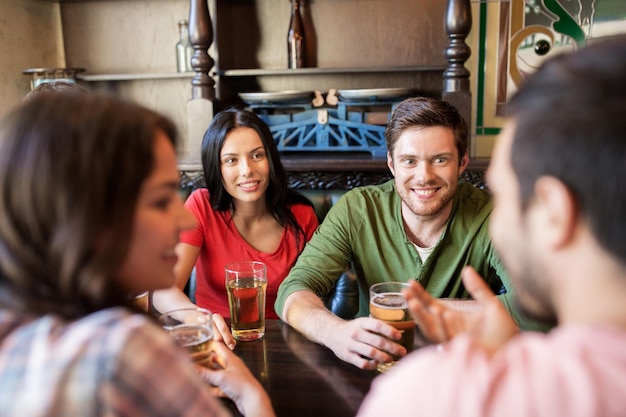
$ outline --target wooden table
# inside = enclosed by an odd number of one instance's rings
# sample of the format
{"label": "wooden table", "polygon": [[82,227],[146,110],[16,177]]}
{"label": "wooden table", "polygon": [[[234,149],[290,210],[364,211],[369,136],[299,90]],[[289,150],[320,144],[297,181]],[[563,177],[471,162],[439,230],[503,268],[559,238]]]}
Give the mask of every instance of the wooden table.
{"label": "wooden table", "polygon": [[[298,332],[282,321],[269,319],[266,324],[266,334],[262,339],[250,342],[238,342],[234,352],[240,356],[267,391],[278,417],[308,417],[339,417],[355,415],[374,378],[378,375],[375,371],[364,371],[340,360],[327,348],[309,341]],[[231,402],[224,401],[235,415],[239,415]]]}

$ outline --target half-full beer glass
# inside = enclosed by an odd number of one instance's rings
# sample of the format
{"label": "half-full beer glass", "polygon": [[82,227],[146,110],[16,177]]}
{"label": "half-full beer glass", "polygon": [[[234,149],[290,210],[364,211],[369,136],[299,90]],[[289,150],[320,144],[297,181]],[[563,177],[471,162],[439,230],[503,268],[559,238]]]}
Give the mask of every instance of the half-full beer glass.
{"label": "half-full beer glass", "polygon": [[237,340],[246,341],[257,340],[265,334],[265,310],[267,281],[265,264],[257,261],[240,261],[229,264],[225,267],[226,285],[228,295],[232,334]]}
{"label": "half-full beer glass", "polygon": [[159,317],[159,322],[163,328],[167,331],[177,344],[186,348],[191,356],[192,360],[196,363],[207,367],[211,367],[211,345],[213,338],[212,313],[208,310],[201,308],[185,308],[167,312]]}
{"label": "half-full beer glass", "polygon": [[[375,284],[370,287],[370,312],[371,316],[387,323],[399,330],[402,334],[401,339],[397,342],[406,348],[407,352],[413,351],[415,332],[415,324],[409,314],[407,304],[404,296],[402,292],[403,288],[407,288],[409,284],[400,282],[385,282]],[[394,358],[393,362],[385,363],[381,363],[377,366],[377,370],[382,373],[394,365],[398,358]]]}

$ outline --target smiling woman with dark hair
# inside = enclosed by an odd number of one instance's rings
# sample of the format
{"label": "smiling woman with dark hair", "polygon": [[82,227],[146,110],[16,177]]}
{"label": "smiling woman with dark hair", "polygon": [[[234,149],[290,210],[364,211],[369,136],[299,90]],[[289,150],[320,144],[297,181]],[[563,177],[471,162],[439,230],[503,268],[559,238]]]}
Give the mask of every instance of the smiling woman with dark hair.
{"label": "smiling woman with dark hair", "polygon": [[[217,113],[205,134],[201,151],[206,188],[194,191],[185,204],[195,215],[198,225],[194,230],[182,234],[181,243],[177,249],[179,260],[176,270],[178,288],[156,293],[154,297],[154,305],[161,311],[188,306],[190,301],[182,292],[195,265],[197,276],[197,289],[195,296],[197,305],[227,317],[229,313],[224,271],[225,265],[233,261],[254,260],[266,263],[268,280],[266,310],[266,318],[278,319],[273,307],[278,288],[317,227],[318,221],[312,204],[303,196],[288,188],[288,178],[280,160],[276,144],[268,126],[251,111],[230,109]],[[234,342],[227,329],[222,331],[224,339],[234,346]]]}

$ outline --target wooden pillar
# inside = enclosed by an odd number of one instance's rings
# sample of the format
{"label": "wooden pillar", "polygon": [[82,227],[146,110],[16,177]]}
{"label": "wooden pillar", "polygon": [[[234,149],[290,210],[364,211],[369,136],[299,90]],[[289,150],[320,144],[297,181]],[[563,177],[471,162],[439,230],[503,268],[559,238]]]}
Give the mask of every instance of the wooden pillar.
{"label": "wooden pillar", "polygon": [[455,105],[466,122],[470,131],[472,127],[471,110],[470,71],[464,66],[471,54],[471,50],[465,41],[471,29],[472,20],[470,0],[448,0],[444,25],[449,42],[444,54],[448,62],[448,66],[443,75],[444,82],[442,95],[443,99]]}
{"label": "wooden pillar", "polygon": [[214,61],[207,52],[213,40],[213,29],[208,7],[207,0],[190,0],[189,30],[190,34],[190,41],[194,49],[194,53],[190,63],[195,72],[195,76],[192,80],[192,99],[203,98],[213,100],[215,97],[215,81],[209,76],[209,72],[214,65]]}
{"label": "wooden pillar", "polygon": [[191,83],[192,87],[191,98],[187,104],[187,122],[188,131],[187,138],[180,152],[180,159],[183,164],[196,165],[200,163],[200,149],[204,133],[212,119],[214,114],[215,82],[209,73],[214,64],[214,60],[208,55],[208,50],[213,40],[213,29],[208,7],[207,0],[190,0],[189,30],[190,34],[190,41],[194,49],[194,53],[191,59],[191,65],[195,73]]}

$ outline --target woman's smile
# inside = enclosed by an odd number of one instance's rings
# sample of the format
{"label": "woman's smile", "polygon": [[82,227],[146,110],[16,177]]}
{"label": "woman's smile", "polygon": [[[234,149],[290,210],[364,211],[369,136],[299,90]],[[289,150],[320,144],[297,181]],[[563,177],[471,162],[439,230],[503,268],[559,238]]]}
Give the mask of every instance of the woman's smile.
{"label": "woman's smile", "polygon": [[256,180],[258,181],[249,181],[243,182],[238,184],[239,188],[243,190],[243,191],[250,192],[258,190],[260,183],[260,181]]}

